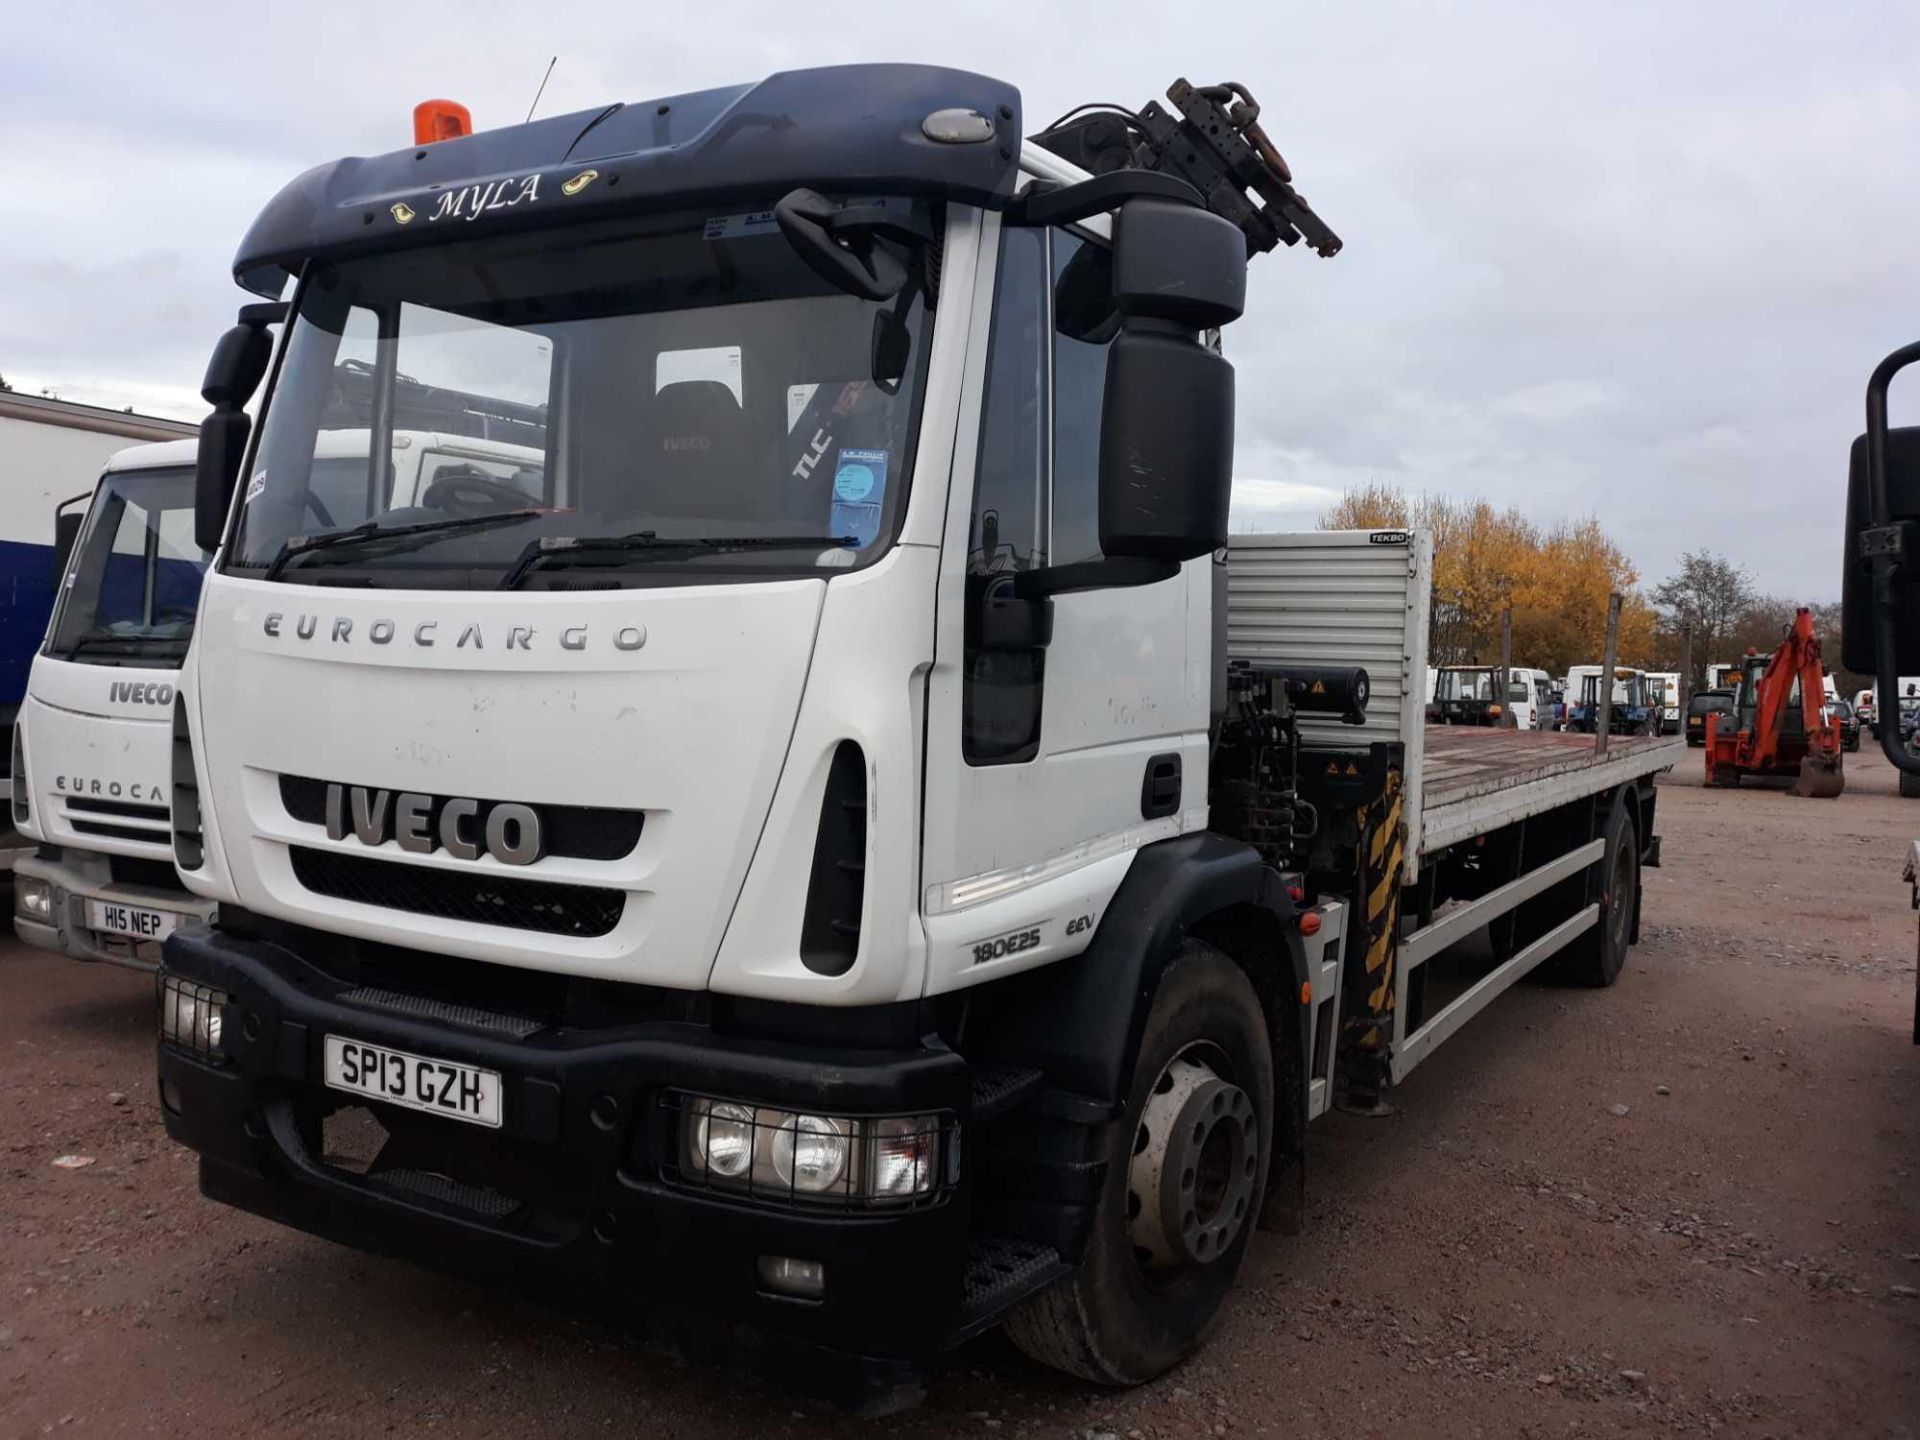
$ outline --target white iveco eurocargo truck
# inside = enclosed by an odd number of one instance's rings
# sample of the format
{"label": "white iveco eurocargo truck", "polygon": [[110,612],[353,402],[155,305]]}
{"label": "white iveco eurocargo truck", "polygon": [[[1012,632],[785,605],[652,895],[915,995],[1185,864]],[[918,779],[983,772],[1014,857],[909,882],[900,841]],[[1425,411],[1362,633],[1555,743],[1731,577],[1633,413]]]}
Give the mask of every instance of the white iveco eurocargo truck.
{"label": "white iveco eurocargo truck", "polygon": [[[458,1268],[598,1288],[875,1361],[911,1363],[997,1323],[1045,1361],[1108,1384],[1145,1380],[1197,1346],[1224,1305],[1256,1225],[1294,1229],[1302,1212],[1305,1126],[1337,1100],[1363,1109],[1522,974],[1549,960],[1571,981],[1610,984],[1633,938],[1667,741],[1423,727],[1428,542],[1405,531],[1227,540],[1234,392],[1217,333],[1241,313],[1248,257],[1300,239],[1327,256],[1340,245],[1293,188],[1243,89],[1179,84],[1140,112],[1087,108],[1023,141],[1018,91],[977,74],[891,64],[802,72],[468,135],[452,107],[426,106],[416,147],[312,169],[269,204],[239,248],[238,279],[291,308],[277,349],[253,306],[214,351],[198,471],[201,539],[217,550],[174,717],[174,857],[189,888],[221,906],[216,926],[178,930],[166,944],[158,1076],[169,1132],[199,1152],[206,1195],[342,1241]],[[403,484],[390,435],[474,436],[525,461]],[[348,484],[325,458],[343,431],[367,462]]]}
{"label": "white iveco eurocargo truck", "polygon": [[183,889],[173,866],[169,810],[173,707],[179,670],[188,652],[207,555],[194,539],[195,441],[178,440],[124,449],[111,457],[85,510],[63,507],[56,523],[56,600],[44,643],[34,658],[12,738],[11,803],[13,825],[36,845],[15,865],[15,928],[23,940],[79,959],[105,961],[151,970],[159,966],[161,944],[185,918],[208,919],[214,904]]}

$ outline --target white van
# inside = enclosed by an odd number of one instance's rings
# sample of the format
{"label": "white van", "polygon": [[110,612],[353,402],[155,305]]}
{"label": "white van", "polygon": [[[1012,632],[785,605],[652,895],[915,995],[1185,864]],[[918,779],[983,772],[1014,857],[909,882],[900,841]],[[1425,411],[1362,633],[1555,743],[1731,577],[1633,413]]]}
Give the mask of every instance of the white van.
{"label": "white van", "polygon": [[1681,675],[1677,672],[1648,672],[1647,677],[1650,702],[1658,705],[1660,713],[1659,729],[1661,734],[1677,734],[1681,726]]}
{"label": "white van", "polygon": [[1546,729],[1553,725],[1552,678],[1544,669],[1512,667],[1508,674],[1509,711],[1515,717],[1516,729]]}

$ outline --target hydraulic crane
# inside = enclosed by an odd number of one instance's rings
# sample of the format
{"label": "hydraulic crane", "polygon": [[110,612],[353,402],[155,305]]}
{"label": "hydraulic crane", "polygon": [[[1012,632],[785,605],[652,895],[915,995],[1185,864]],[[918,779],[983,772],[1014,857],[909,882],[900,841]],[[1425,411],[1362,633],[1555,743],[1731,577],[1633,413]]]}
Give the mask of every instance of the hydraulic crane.
{"label": "hydraulic crane", "polygon": [[1824,672],[1819,645],[1813,634],[1811,610],[1801,607],[1780,646],[1766,659],[1750,652],[1738,683],[1735,714],[1710,713],[1707,718],[1706,776],[1709,786],[1736,786],[1742,775],[1798,775],[1791,793],[1822,798],[1838,797],[1844,787],[1839,726],[1824,709]]}

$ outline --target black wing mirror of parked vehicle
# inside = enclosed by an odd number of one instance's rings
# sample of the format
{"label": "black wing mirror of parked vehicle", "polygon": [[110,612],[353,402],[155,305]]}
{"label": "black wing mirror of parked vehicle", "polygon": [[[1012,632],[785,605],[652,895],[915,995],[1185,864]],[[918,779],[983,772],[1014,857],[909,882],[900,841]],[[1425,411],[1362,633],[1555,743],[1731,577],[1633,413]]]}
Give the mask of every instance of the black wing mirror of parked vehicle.
{"label": "black wing mirror of parked vehicle", "polygon": [[[1880,714],[1898,714],[1897,676],[1920,670],[1920,427],[1888,428],[1887,395],[1893,376],[1920,358],[1920,342],[1893,352],[1873,371],[1866,394],[1866,432],[1854,441],[1850,458],[1846,545],[1842,605],[1843,663],[1846,668],[1875,675]],[[1897,768],[1920,774],[1920,755],[1903,746],[1896,726],[1881,725],[1882,748]]]}
{"label": "black wing mirror of parked vehicle", "polygon": [[93,492],[89,491],[60,502],[55,508],[55,527],[52,568],[53,587],[57,593],[63,583],[70,557],[85,519],[86,505],[91,499]]}
{"label": "black wing mirror of parked vehicle", "polygon": [[202,396],[214,409],[200,427],[196,471],[195,535],[197,546],[210,554],[218,548],[239,477],[240,468],[252,422],[243,409],[265,375],[273,347],[267,326],[284,322],[288,310],[284,303],[272,302],[242,307],[237,323],[217,341],[203,380]]}

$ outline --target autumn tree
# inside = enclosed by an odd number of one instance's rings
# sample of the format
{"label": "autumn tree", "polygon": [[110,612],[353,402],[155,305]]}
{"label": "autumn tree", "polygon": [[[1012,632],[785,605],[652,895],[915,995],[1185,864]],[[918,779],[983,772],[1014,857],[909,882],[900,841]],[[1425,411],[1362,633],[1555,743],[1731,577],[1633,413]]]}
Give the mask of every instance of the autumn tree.
{"label": "autumn tree", "polygon": [[1406,528],[1410,525],[1410,509],[1406,496],[1392,487],[1375,481],[1348,489],[1335,506],[1320,517],[1318,529],[1327,530],[1366,530]]}
{"label": "autumn tree", "polygon": [[1603,654],[1608,594],[1618,591],[1625,595],[1619,650],[1621,664],[1647,665],[1654,649],[1654,613],[1635,592],[1638,572],[1594,518],[1542,530],[1515,509],[1499,510],[1484,500],[1460,501],[1429,494],[1411,498],[1377,482],[1350,491],[1319,520],[1325,529],[1409,527],[1431,535],[1434,553],[1429,651],[1431,664],[1498,663],[1502,617],[1510,606],[1513,614],[1513,664],[1538,666],[1560,675],[1572,664],[1597,662]]}
{"label": "autumn tree", "polygon": [[[1731,660],[1744,649],[1745,639],[1735,640],[1759,600],[1748,574],[1722,556],[1705,550],[1684,553],[1679,571],[1653,589],[1652,598],[1665,628],[1676,636],[1685,628],[1691,628],[1696,673],[1687,683],[1697,689],[1708,663]],[[1767,648],[1777,643],[1777,635]]]}

